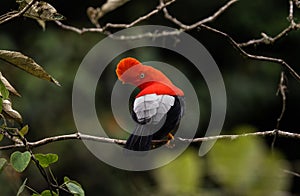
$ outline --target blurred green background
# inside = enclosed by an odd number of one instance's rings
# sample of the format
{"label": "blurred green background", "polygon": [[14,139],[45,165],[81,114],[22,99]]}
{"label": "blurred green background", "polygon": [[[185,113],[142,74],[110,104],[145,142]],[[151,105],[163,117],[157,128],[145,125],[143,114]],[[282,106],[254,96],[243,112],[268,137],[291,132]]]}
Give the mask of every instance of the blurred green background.
{"label": "blurred green background", "polygon": [[[123,171],[105,164],[92,155],[81,141],[62,141],[37,148],[33,151],[46,153],[50,152],[59,154],[59,162],[51,166],[60,183],[65,175],[81,183],[87,195],[256,195],[279,195],[300,194],[300,178],[290,174],[288,171],[300,172],[300,142],[296,140],[277,138],[274,151],[270,151],[272,138],[246,138],[242,139],[218,141],[210,152],[202,158],[197,153],[200,144],[194,144],[183,154],[169,165],[152,171],[138,172]],[[62,84],[62,88],[40,80],[1,61],[0,71],[16,88],[22,96],[21,98],[12,97],[14,106],[22,115],[25,121],[30,127],[29,140],[34,141],[45,137],[77,132],[73,119],[71,102],[73,79],[82,60],[89,50],[106,36],[95,33],[88,33],[81,35],[61,29],[53,23],[48,22],[45,31],[32,19],[20,17],[0,25],[0,49],[20,51],[34,59]],[[229,134],[273,130],[276,126],[276,120],[281,111],[281,99],[276,93],[282,67],[277,64],[246,59],[239,54],[224,37],[199,29],[188,32],[204,45],[217,63],[224,78],[227,92],[228,108],[224,127],[221,134]],[[260,37],[261,31],[274,36],[288,25],[288,1],[256,0],[244,0],[238,2],[219,17],[211,26],[228,33],[236,40],[241,42]],[[201,136],[207,125],[210,113],[210,98],[204,82],[194,70],[181,59],[173,54],[163,51],[147,49],[130,53],[142,61],[161,60],[175,66],[188,76],[197,92],[200,101],[201,117],[197,136]],[[299,32],[293,31],[273,45],[250,47],[248,52],[282,58],[300,73],[298,54],[300,43]],[[210,15],[227,1],[179,0],[169,7],[170,13],[185,23],[190,24]],[[22,174],[17,174],[8,168],[0,175],[0,195],[15,195],[19,186],[24,178],[28,177],[28,185],[40,192],[48,187],[33,164]],[[117,79],[114,74],[115,64],[113,63],[107,69],[104,76],[105,86],[97,88],[97,108],[103,122],[109,130],[114,130],[110,134],[114,137],[125,138],[124,134],[116,124],[107,105],[112,86]],[[68,19],[64,23],[80,27],[92,27],[86,15],[86,9],[90,6],[101,6],[106,1],[82,1],[66,0],[62,1],[48,0],[56,9]],[[107,14],[100,20],[100,24],[113,23],[128,23],[149,12],[158,5],[158,1],[130,1],[121,7]],[[299,133],[299,114],[300,83],[286,72],[288,81],[287,107],[279,129]],[[140,24],[150,24],[176,27],[164,18],[161,12]],[[16,9],[18,5],[12,0],[0,0],[0,14]],[[0,155],[8,157],[12,151],[2,151]],[[299,10],[295,9],[296,21]]]}

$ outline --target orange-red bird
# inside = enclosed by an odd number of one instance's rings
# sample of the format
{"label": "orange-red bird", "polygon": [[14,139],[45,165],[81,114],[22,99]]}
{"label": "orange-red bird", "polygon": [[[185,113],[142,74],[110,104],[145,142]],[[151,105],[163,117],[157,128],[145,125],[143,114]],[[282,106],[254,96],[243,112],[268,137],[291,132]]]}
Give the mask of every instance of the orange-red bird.
{"label": "orange-red bird", "polygon": [[129,57],[123,59],[118,63],[116,71],[119,80],[125,83],[131,84],[139,88],[140,90],[133,101],[132,108],[132,117],[137,124],[134,131],[126,141],[125,148],[136,151],[147,151],[152,148],[151,141],[154,140],[159,140],[166,137],[170,139],[173,137],[171,133],[175,132],[178,127],[184,111],[184,94],[182,90],[177,87],[160,71],[150,66],[144,65],[134,58]]}

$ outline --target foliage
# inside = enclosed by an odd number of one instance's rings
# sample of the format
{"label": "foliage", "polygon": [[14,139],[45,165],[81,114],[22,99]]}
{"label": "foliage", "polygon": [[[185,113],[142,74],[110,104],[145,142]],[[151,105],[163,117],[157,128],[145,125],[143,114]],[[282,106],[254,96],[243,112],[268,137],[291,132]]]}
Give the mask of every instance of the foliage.
{"label": "foliage", "polygon": [[35,157],[38,161],[41,166],[45,168],[49,166],[49,165],[54,163],[58,161],[58,155],[52,153],[44,154],[38,153],[40,154],[35,154]]}
{"label": "foliage", "polygon": [[47,80],[54,83],[59,86],[59,83],[50,75],[39,65],[32,59],[30,57],[26,56],[19,52],[12,51],[0,50],[0,59],[5,61],[29,73],[37,77],[42,79]]}
{"label": "foliage", "polygon": [[[251,138],[242,138],[231,141],[223,140],[218,141],[207,156],[208,157],[199,158],[196,151],[192,149],[188,150],[175,161],[162,168],[155,170],[155,178],[159,184],[158,195],[200,195],[222,195],[225,193],[228,195],[263,195],[274,194],[288,190],[290,185],[291,177],[283,171],[289,170],[289,164],[285,161],[280,153],[276,151],[271,152],[266,146],[261,138],[249,137]],[[249,128],[245,127],[241,127],[237,129],[244,132]],[[210,187],[206,185],[211,184]]]}
{"label": "foliage", "polygon": [[68,189],[71,193],[77,196],[82,196],[86,195],[84,193],[84,191],[79,183],[73,180],[71,180],[67,177],[64,177],[64,183]]}
{"label": "foliage", "polygon": [[25,170],[29,163],[31,158],[31,156],[30,152],[26,151],[24,153],[18,152],[20,151],[15,151],[15,152],[11,154],[10,158],[10,162],[11,162],[13,168],[18,172],[23,172]]}
{"label": "foliage", "polygon": [[[1,136],[0,140],[3,140],[4,135],[9,138],[17,144],[23,144],[29,150],[24,152],[16,151],[11,154],[10,159],[10,163],[13,168],[18,172],[22,172],[29,166],[31,159],[35,163],[38,168],[47,181],[49,186],[50,190],[46,190],[41,193],[41,195],[58,195],[60,189],[65,191],[64,186],[68,188],[68,192],[73,194],[83,196],[84,192],[79,183],[72,181],[65,177],[65,182],[59,187],[49,167],[49,173],[51,174],[52,180],[43,168],[48,168],[50,164],[52,164],[58,161],[58,155],[52,153],[44,154],[40,153],[34,154],[29,147],[26,139],[24,136],[28,133],[29,129],[28,124],[20,128],[14,127],[10,127],[7,123],[7,119],[10,118],[19,123],[22,124],[22,118],[20,114],[16,110],[12,109],[9,93],[10,92],[15,95],[21,96],[8,81],[0,71],[0,93],[1,97],[0,108],[1,115],[3,122],[0,129]],[[9,63],[23,70],[36,77],[52,82],[60,87],[60,84],[39,65],[31,58],[26,56],[19,52],[3,50],[0,50],[0,59]],[[20,187],[16,195],[20,195],[26,187],[32,190],[34,190],[26,185],[27,178]],[[0,158],[0,170],[1,172],[6,165],[6,161],[7,162],[5,158]],[[53,188],[60,187],[54,191]],[[52,181],[57,184],[55,186]],[[34,193],[34,195],[40,195],[35,193]],[[3,115],[7,115],[7,117]]]}
{"label": "foliage", "polygon": [[4,158],[0,158],[0,173],[2,171],[7,162],[8,161]]}

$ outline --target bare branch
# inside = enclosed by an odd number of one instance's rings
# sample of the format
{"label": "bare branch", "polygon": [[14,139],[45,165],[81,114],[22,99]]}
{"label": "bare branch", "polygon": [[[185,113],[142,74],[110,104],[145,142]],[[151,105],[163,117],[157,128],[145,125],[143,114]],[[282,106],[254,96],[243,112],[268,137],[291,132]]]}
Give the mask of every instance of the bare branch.
{"label": "bare branch", "polygon": [[296,30],[300,28],[300,24],[296,24],[294,20],[293,5],[294,5],[292,0],[289,0],[289,12],[288,19],[290,23],[289,26],[284,29],[279,33],[276,36],[272,37],[269,36],[264,33],[261,33],[262,37],[263,38],[255,39],[242,43],[238,43],[239,47],[247,47],[252,45],[267,44],[272,44],[281,38],[282,38],[287,35],[287,34],[293,30]]}
{"label": "bare branch", "polygon": [[206,23],[211,22],[214,20],[230,7],[232,5],[239,0],[230,0],[230,1],[225,4],[225,5],[218,9],[215,13],[208,17],[195,23],[191,25],[188,25],[184,24],[175,18],[176,17],[171,16],[166,8],[163,9],[164,15],[165,13],[165,18],[169,20],[177,25],[181,28],[187,31],[190,30],[194,29]]}
{"label": "bare branch", "polygon": [[63,29],[75,32],[75,33],[82,34],[88,32],[93,32],[102,33],[106,34],[102,28],[79,28],[72,26],[64,24],[63,23],[59,21],[55,21],[55,23]]}
{"label": "bare branch", "polygon": [[244,56],[248,58],[262,61],[266,61],[280,64],[288,70],[292,76],[293,76],[299,81],[300,81],[300,77],[296,71],[287,63],[283,60],[282,59],[270,57],[257,55],[250,54],[248,53],[240,47],[238,43],[230,36],[227,34],[223,32],[213,28],[206,25],[201,25],[201,27],[213,32],[214,32],[227,38],[236,49]]}
{"label": "bare branch", "polygon": [[107,29],[112,28],[129,28],[143,21],[148,19],[152,16],[156,14],[164,8],[175,2],[175,0],[172,0],[166,3],[160,3],[156,8],[145,15],[140,17],[137,19],[128,24],[118,24],[108,23],[104,26],[101,28],[102,27],[92,28],[79,28],[67,25],[64,24],[58,21],[55,21],[57,25],[66,30],[69,30],[79,34],[82,34],[87,32],[91,32],[104,33],[105,35],[109,35],[110,34],[107,30]]}
{"label": "bare branch", "polygon": [[278,135],[278,131],[280,124],[281,121],[285,112],[286,106],[286,97],[285,92],[287,88],[286,84],[285,86],[286,80],[286,78],[284,73],[282,70],[280,77],[280,79],[277,92],[276,94],[278,95],[280,92],[282,99],[282,105],[281,112],[277,120],[276,128],[273,140],[271,146],[272,150],[274,149],[276,138],[277,140]]}
{"label": "bare branch", "polygon": [[24,13],[34,4],[36,0],[34,0],[32,1],[25,6],[22,10],[18,11],[12,11],[7,13],[0,16],[0,24],[1,24],[15,18],[20,16]]}
{"label": "bare branch", "polygon": [[289,18],[288,16],[289,21],[293,21],[294,20],[293,11],[294,8],[293,7],[294,4],[292,0],[289,0],[289,6],[290,4],[289,11]]}
{"label": "bare branch", "polygon": [[[230,139],[232,140],[243,137],[258,136],[274,136],[272,135],[276,134],[276,128],[275,130],[258,132],[241,134],[239,135],[226,135],[212,136],[200,138],[191,139],[187,139],[179,138],[179,141],[194,142],[203,142],[212,140],[225,139]],[[278,136],[281,137],[297,139],[300,139],[300,134],[296,133],[287,132],[285,131],[277,130],[278,132]]]}
{"label": "bare branch", "polygon": [[[100,142],[105,143],[124,145],[126,142],[126,140],[118,139],[114,139],[105,137],[101,137],[89,135],[78,133],[73,133],[75,134],[62,135],[45,138],[34,142],[27,142],[27,145],[31,148],[33,148],[46,145],[50,143],[51,143],[64,140],[83,140]],[[232,139],[230,140],[237,139],[242,137],[263,136],[273,136],[278,133],[278,137],[282,137],[294,139],[300,139],[300,134],[296,133],[288,132],[275,129],[274,130],[268,131],[256,132],[252,133],[248,133],[237,135],[223,135],[213,136],[198,138],[191,139],[181,138],[175,138],[175,142],[188,142],[195,143],[208,141],[222,139]],[[7,150],[17,148],[23,148],[26,146],[23,144],[16,144],[14,145],[0,146],[0,150]],[[154,140],[153,143],[162,143],[166,142],[166,140]]]}
{"label": "bare branch", "polygon": [[155,9],[151,11],[147,14],[143,16],[140,17],[134,21],[129,24],[117,24],[107,23],[103,28],[104,30],[108,28],[129,28],[145,20],[149,19],[149,18],[157,13],[169,5],[175,2],[175,0],[171,0],[166,3],[160,2],[160,4]]}
{"label": "bare branch", "polygon": [[287,89],[286,80],[286,78],[284,73],[282,70],[279,83],[278,87],[277,96],[280,92],[280,94],[282,98],[282,107],[281,112],[278,118],[277,119],[277,123],[276,128],[279,129],[280,121],[281,121],[286,109],[286,95],[285,93]]}
{"label": "bare branch", "polygon": [[99,7],[97,8],[90,7],[87,9],[87,13],[91,21],[96,27],[100,27],[100,23],[99,25],[98,20],[102,17],[107,13],[110,12],[115,9],[121,6],[130,0],[107,0],[101,7],[100,9]]}
{"label": "bare branch", "polygon": [[[229,8],[233,4],[239,0],[231,0],[223,6],[216,11],[215,13],[208,17],[191,25],[185,25],[169,14],[166,8],[168,6],[175,2],[175,0],[171,0],[165,3],[161,0],[159,4],[156,8],[145,15],[140,17],[128,24],[118,24],[108,23],[102,27],[92,28],[78,28],[70,25],[66,25],[59,21],[55,21],[57,25],[66,30],[69,30],[79,34],[90,32],[102,33],[108,35],[112,38],[122,40],[126,40],[139,39],[147,37],[151,37],[154,38],[164,36],[169,36],[176,35],[183,31],[191,30],[196,28],[202,24],[210,22],[214,20]],[[166,19],[170,20],[174,23],[178,25],[183,30],[177,30],[168,32],[158,33],[153,33],[151,32],[134,36],[125,36],[117,37],[112,35],[107,29],[114,28],[129,28],[139,23],[148,19],[152,16],[156,14],[161,11],[162,9]]]}
{"label": "bare branch", "polygon": [[[75,134],[64,135],[51,137],[45,138],[35,142],[28,142],[27,144],[30,148],[37,147],[41,146],[58,141],[67,140],[75,140],[73,139],[81,140],[98,141],[96,142],[108,143],[125,144],[126,140],[113,139],[104,137],[100,137],[82,134],[80,133],[73,133]],[[0,150],[5,150],[15,148],[23,148],[25,147],[24,144],[15,144],[17,145],[12,145],[4,146],[0,147]]]}
{"label": "bare branch", "polygon": [[284,172],[292,175],[298,177],[300,177],[300,174],[296,172],[290,171],[285,169],[284,171],[283,169]]}

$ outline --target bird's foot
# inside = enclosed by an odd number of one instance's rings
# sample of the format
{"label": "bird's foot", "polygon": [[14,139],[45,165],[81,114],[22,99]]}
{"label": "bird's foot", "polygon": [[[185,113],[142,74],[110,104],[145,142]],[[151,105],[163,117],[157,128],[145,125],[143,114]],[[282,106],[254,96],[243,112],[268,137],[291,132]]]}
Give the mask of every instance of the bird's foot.
{"label": "bird's foot", "polygon": [[172,143],[175,139],[173,135],[170,133],[168,133],[167,138],[167,143],[165,144],[167,148],[173,148],[176,146],[174,145],[176,144]]}

